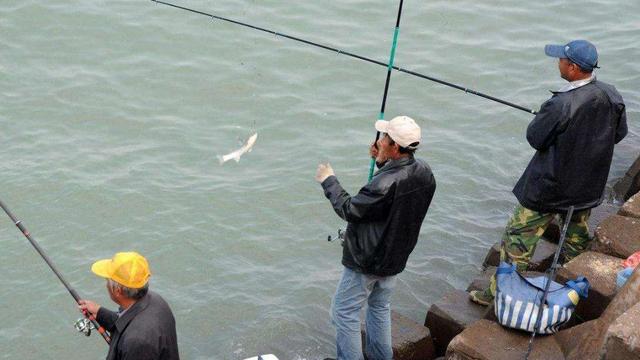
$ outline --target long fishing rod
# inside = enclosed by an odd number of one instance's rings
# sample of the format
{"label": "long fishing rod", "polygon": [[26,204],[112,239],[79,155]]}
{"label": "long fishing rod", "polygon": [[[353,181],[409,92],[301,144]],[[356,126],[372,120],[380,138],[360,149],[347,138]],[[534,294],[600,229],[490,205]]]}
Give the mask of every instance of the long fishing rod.
{"label": "long fishing rod", "polygon": [[[390,81],[395,55],[396,49],[403,4],[403,0],[400,0],[397,16],[396,25],[394,31],[393,39],[391,47],[389,59],[383,96],[380,110],[378,120],[384,120],[384,114]],[[370,182],[373,177],[375,166],[375,158],[371,157],[370,164],[369,170],[368,179]],[[380,132],[376,130],[376,135],[374,143],[374,146],[378,147],[376,144],[380,136]]]}
{"label": "long fishing rod", "polygon": [[[55,274],[78,304],[81,299],[78,294],[69,284],[57,269],[51,260],[35,240],[31,237],[30,233],[22,223],[21,221],[16,218],[2,201],[0,199],[0,206],[27,239]],[[103,337],[105,341],[109,344],[111,340],[103,327],[98,324],[93,315],[88,315],[86,312],[84,315]],[[90,334],[90,327],[89,330],[84,334]],[[76,323],[76,328],[80,329]]]}
{"label": "long fishing rod", "polygon": [[201,11],[159,0],[152,0],[150,1],[208,17],[213,19],[228,22],[237,25],[268,33],[277,36],[320,48],[343,55],[381,66],[390,67],[394,70],[415,76],[424,79],[457,89],[466,93],[474,95],[535,115],[536,111],[496,97],[484,93],[459,85],[413,71],[379,61],[360,55],[325,45],[265,28]]}
{"label": "long fishing rod", "polygon": [[544,306],[549,292],[550,284],[555,278],[559,256],[562,250],[565,241],[569,223],[570,223],[574,210],[574,206],[570,206],[565,218],[560,239],[554,257],[552,264],[548,272],[544,289],[542,298],[541,298],[537,313],[536,322],[534,326],[534,330],[529,342],[527,351],[525,355],[525,360],[528,360],[533,347],[533,342],[536,335],[540,328]]}

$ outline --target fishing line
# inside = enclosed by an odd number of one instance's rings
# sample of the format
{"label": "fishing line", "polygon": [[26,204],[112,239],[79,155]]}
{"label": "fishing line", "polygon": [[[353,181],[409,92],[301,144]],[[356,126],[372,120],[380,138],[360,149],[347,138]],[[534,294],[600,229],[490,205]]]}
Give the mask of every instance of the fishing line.
{"label": "fishing line", "polygon": [[[51,260],[35,240],[31,237],[30,233],[22,223],[22,222],[13,215],[4,203],[0,199],[0,206],[22,233],[29,241],[34,248],[55,274],[78,304],[81,299],[78,294],[69,284],[55,266]],[[103,337],[105,341],[109,344],[111,340],[104,328],[97,323],[94,316],[85,313],[84,315]],[[78,324],[76,324],[76,328],[78,329]],[[88,334],[90,334],[90,330],[88,330]],[[88,327],[88,324],[84,325]]]}
{"label": "fishing line", "polygon": [[233,24],[268,33],[277,36],[320,48],[343,55],[388,68],[424,79],[462,91],[468,94],[472,94],[513,108],[535,115],[536,111],[496,97],[465,87],[430,76],[379,61],[360,55],[297,37],[265,28],[201,11],[159,0],[150,0],[153,2],[175,8],[212,18],[213,19],[228,22]]}
{"label": "fishing line", "polygon": [[[403,0],[400,0],[397,17],[396,25],[394,30],[394,34],[391,48],[390,53],[384,90],[382,102],[378,118],[378,120],[384,120],[384,114],[390,81],[395,55],[396,50],[399,31],[400,22],[402,11]],[[373,177],[375,166],[375,158],[371,157],[368,178],[369,182]],[[374,145],[377,148],[376,144],[380,136],[380,132],[376,130],[376,135]]]}

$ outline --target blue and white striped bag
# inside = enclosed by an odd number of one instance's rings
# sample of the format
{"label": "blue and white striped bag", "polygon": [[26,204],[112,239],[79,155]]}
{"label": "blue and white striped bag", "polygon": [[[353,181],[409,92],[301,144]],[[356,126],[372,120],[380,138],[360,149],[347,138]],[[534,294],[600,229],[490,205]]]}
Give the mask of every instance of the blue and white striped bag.
{"label": "blue and white striped bag", "polygon": [[[543,276],[532,278],[526,278],[516,271],[516,266],[502,261],[496,272],[496,285],[495,312],[499,323],[506,327],[533,332],[536,323],[540,302],[543,295],[547,277]],[[546,303],[543,307],[542,318],[538,334],[552,334],[558,331],[559,327],[569,321],[580,297],[586,298],[588,294],[589,282],[584,276],[562,285],[552,281],[549,288]]]}

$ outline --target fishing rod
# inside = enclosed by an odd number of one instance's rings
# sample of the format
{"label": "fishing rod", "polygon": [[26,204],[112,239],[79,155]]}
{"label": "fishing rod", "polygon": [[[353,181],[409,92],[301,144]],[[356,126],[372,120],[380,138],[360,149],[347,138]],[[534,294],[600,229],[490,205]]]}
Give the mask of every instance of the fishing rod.
{"label": "fishing rod", "polygon": [[[16,218],[2,201],[0,199],[0,206],[27,239],[55,274],[78,304],[81,299],[78,294],[69,284],[57,269],[51,260],[35,240],[31,237],[30,233],[22,223],[21,221]],[[99,332],[107,343],[110,344],[111,339],[103,327],[98,324],[94,316],[85,312],[84,314],[86,318],[78,321],[75,326],[78,330],[85,333],[85,335],[89,336],[91,331],[91,325]],[[85,322],[82,320],[87,320],[90,322]]]}
{"label": "fishing rod", "polygon": [[527,351],[525,355],[525,360],[528,360],[533,346],[533,342],[536,335],[540,328],[544,306],[549,292],[550,284],[554,279],[558,264],[559,256],[566,238],[568,227],[574,212],[574,206],[570,206],[565,218],[560,239],[554,257],[552,264],[548,272],[542,297],[538,309],[534,330],[529,342]]}
{"label": "fishing rod", "polygon": [[466,93],[478,96],[534,115],[538,113],[536,111],[516,104],[472,89],[413,71],[379,61],[360,55],[297,37],[258,26],[253,25],[243,22],[182,6],[159,0],[150,0],[153,2],[175,8],[212,18],[213,19],[228,22],[237,25],[268,33],[277,36],[285,38],[312,46],[320,48],[343,55],[398,71],[424,79],[462,91]]}
{"label": "fishing rod", "polygon": [[[394,31],[393,39],[390,52],[389,61],[388,65],[384,90],[383,97],[379,114],[378,120],[384,120],[384,114],[390,81],[395,55],[399,30],[401,16],[402,12],[403,0],[400,0],[397,16],[396,25]],[[371,157],[368,178],[369,182],[373,177],[375,166],[375,158]],[[380,136],[380,132],[376,130],[376,135],[374,145],[377,149],[377,142]]]}

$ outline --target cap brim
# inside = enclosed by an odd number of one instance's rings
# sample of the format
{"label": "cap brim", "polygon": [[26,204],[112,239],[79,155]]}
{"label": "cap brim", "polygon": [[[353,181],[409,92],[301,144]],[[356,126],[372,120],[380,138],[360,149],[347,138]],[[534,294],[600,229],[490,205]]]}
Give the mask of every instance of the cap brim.
{"label": "cap brim", "polygon": [[389,121],[381,120],[377,120],[374,126],[375,126],[375,129],[380,132],[386,133],[388,129]]}
{"label": "cap brim", "polygon": [[103,259],[105,260],[100,260],[94,263],[91,268],[92,272],[97,275],[104,278],[111,278],[110,267],[112,260],[110,259]]}
{"label": "cap brim", "polygon": [[544,50],[546,55],[551,57],[560,58],[567,58],[567,57],[564,50],[565,45],[546,45]]}

